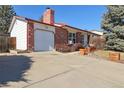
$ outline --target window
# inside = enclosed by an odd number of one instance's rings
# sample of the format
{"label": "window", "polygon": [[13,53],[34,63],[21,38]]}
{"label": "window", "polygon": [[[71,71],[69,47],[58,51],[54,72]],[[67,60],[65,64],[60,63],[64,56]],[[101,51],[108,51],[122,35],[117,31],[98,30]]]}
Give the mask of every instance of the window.
{"label": "window", "polygon": [[68,42],[69,44],[73,44],[76,43],[76,33],[69,33],[68,36]]}

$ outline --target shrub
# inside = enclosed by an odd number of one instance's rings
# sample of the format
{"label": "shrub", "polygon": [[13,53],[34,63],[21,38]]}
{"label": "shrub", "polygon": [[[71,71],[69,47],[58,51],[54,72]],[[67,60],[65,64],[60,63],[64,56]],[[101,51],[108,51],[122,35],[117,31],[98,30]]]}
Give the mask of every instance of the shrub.
{"label": "shrub", "polygon": [[97,49],[104,49],[105,43],[105,38],[103,37],[93,37],[90,44],[90,47],[93,47]]}
{"label": "shrub", "polygon": [[60,52],[72,52],[77,51],[81,48],[83,48],[83,45],[80,43],[76,43],[74,44],[57,44],[56,46],[56,50]]}
{"label": "shrub", "polygon": [[70,52],[70,50],[71,50],[69,46],[64,44],[59,44],[57,45],[56,46],[56,51],[63,52]]}
{"label": "shrub", "polygon": [[82,44],[80,43],[76,43],[72,45],[71,48],[71,52],[78,51],[79,51],[80,48],[84,48]]}

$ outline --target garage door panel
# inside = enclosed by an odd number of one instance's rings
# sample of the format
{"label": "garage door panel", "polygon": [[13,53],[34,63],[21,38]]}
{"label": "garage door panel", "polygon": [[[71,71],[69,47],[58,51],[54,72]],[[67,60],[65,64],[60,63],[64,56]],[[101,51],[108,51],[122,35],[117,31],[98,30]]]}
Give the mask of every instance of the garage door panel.
{"label": "garage door panel", "polygon": [[34,36],[34,45],[35,51],[47,51],[55,49],[54,48],[54,33],[53,32],[45,31],[36,30]]}

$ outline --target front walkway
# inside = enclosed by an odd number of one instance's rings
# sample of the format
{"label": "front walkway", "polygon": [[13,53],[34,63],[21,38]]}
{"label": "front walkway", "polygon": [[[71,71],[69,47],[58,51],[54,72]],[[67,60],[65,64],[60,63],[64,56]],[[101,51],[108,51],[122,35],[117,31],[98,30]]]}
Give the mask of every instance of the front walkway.
{"label": "front walkway", "polygon": [[[89,87],[124,87],[124,64],[116,63],[109,61],[104,60],[102,59],[98,59],[86,56],[81,56],[76,53],[74,55],[73,53],[69,54],[64,54],[53,52],[40,52],[36,53],[32,53],[20,55],[16,56],[9,58],[5,60],[4,61],[5,57],[1,58],[0,61],[0,70],[0,74],[4,76],[10,76],[11,79],[6,78],[8,77],[0,78],[0,79],[4,79],[7,81],[1,84],[2,80],[0,80],[1,87],[5,87],[39,87],[44,88],[42,87],[53,88],[67,88],[72,87],[70,88]],[[28,64],[25,62],[29,62],[29,61],[33,63]],[[10,63],[12,65],[10,66],[12,70],[11,71],[9,67]],[[18,73],[19,70],[22,73]],[[14,62],[13,64],[10,62]],[[6,68],[3,67],[5,66]],[[9,75],[4,75],[7,74]]]}

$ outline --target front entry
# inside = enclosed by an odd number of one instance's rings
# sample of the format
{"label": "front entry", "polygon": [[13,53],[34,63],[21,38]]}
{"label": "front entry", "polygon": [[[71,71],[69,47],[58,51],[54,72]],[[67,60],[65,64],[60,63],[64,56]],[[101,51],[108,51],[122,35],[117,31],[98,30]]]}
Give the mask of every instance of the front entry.
{"label": "front entry", "polygon": [[84,47],[87,47],[88,43],[88,38],[87,34],[83,34],[81,37],[82,43]]}

